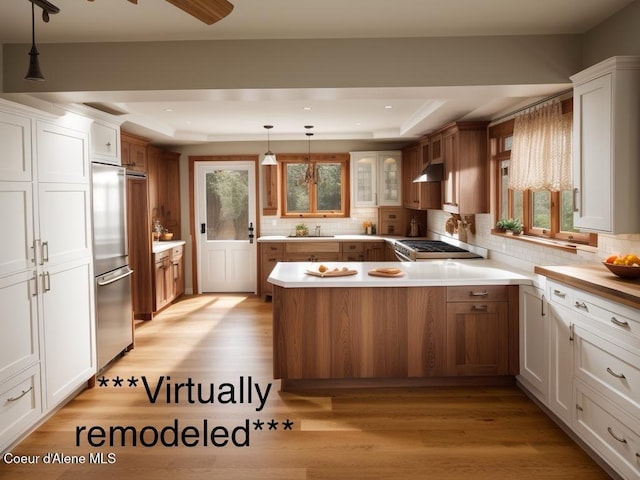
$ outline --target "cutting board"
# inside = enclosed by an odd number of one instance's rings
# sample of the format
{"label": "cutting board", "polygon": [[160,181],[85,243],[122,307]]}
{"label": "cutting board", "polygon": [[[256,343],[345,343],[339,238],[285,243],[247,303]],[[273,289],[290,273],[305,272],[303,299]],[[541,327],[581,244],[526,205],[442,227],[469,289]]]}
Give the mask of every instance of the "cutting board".
{"label": "cutting board", "polygon": [[372,276],[389,277],[399,277],[404,276],[405,272],[399,269],[379,268],[381,269],[373,269],[368,271],[368,274]]}
{"label": "cutting board", "polygon": [[323,272],[316,271],[312,270],[306,270],[305,273],[309,275],[320,277],[336,277],[353,275],[358,273],[357,270],[341,270],[335,271],[331,270]]}

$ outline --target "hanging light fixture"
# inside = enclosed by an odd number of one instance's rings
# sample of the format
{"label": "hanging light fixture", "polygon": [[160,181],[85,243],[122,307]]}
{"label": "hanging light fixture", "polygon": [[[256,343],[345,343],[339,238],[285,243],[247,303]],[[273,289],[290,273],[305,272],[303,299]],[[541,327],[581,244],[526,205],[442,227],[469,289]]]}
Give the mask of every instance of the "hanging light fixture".
{"label": "hanging light fixture", "polygon": [[268,147],[263,160],[261,163],[263,165],[277,165],[276,156],[271,152],[270,147],[270,146],[269,130],[274,127],[271,125],[265,125],[264,128],[267,129],[268,141],[267,147]]}
{"label": "hanging light fixture", "polygon": [[314,134],[308,130],[313,128],[313,126],[307,125],[305,127],[308,131],[306,133],[308,140],[308,154],[307,159],[308,165],[305,173],[304,182],[307,184],[313,184],[317,183],[317,173],[314,165],[311,161],[311,148],[310,146],[311,142],[311,138]]}
{"label": "hanging light fixture", "polygon": [[35,42],[35,6],[32,2],[32,46],[28,56],[30,56],[28,72],[24,78],[27,80],[38,81],[44,81],[45,78],[40,69],[38,58],[39,53],[36,47]]}

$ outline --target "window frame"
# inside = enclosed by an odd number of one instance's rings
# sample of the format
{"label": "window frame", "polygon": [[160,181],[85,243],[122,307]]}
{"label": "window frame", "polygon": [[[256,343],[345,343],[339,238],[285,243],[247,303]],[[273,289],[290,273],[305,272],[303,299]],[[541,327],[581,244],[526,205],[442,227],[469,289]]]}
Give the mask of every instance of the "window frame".
{"label": "window frame", "polygon": [[[569,244],[580,244],[592,246],[597,246],[597,234],[578,232],[568,232],[560,230],[561,218],[561,192],[551,192],[550,229],[534,228],[532,210],[533,194],[532,190],[523,190],[523,214],[521,219],[523,226],[522,236],[565,242]],[[513,135],[515,119],[509,119],[490,127],[488,131],[490,162],[493,173],[493,181],[495,185],[492,197],[496,220],[500,218],[501,210],[504,200],[502,190],[502,162],[511,158],[511,151],[505,149],[505,140]],[[507,217],[514,217],[514,199],[513,190],[509,189],[506,201],[508,213]],[[570,114],[573,110],[573,98],[562,101],[562,108],[563,114]]]}
{"label": "window frame", "polygon": [[[326,154],[311,154],[310,159],[308,154],[278,154],[277,159],[279,164],[281,192],[280,199],[280,218],[348,218],[350,215],[350,155],[347,153]],[[330,211],[316,211],[317,199],[317,187],[314,183],[308,186],[309,194],[310,212],[287,212],[287,165],[292,164],[307,163],[309,160],[314,166],[322,163],[329,164],[334,164],[339,163],[341,166],[341,209]]]}

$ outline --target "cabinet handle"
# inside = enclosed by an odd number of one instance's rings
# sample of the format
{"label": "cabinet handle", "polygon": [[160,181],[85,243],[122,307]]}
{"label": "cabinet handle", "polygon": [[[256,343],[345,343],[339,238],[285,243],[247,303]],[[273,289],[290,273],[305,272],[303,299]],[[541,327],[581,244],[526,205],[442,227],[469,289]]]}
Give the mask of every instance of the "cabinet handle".
{"label": "cabinet handle", "polygon": [[579,189],[578,188],[574,188],[573,191],[573,211],[575,212],[579,212],[578,201],[577,203]]}
{"label": "cabinet handle", "polygon": [[546,301],[544,293],[542,296],[541,307],[541,316],[546,316],[546,314],[544,310],[545,301]]}
{"label": "cabinet handle", "polygon": [[566,298],[566,293],[556,289],[554,289],[553,294],[561,298]]}
{"label": "cabinet handle", "polygon": [[34,297],[38,295],[38,287],[37,274],[34,272],[33,278],[29,282],[33,281],[33,291],[30,295]]}
{"label": "cabinet handle", "polygon": [[31,263],[32,263],[35,265],[37,262],[37,243],[40,241],[35,239],[34,239],[32,243],[31,250],[33,251],[33,255],[31,259]]}
{"label": "cabinet handle", "polygon": [[579,404],[575,404],[577,405],[575,406],[577,410],[582,412],[583,410],[583,409]]}
{"label": "cabinet handle", "polygon": [[607,430],[612,437],[616,440],[621,443],[627,443],[627,440],[623,437],[618,437],[613,431],[611,427],[607,427]]}
{"label": "cabinet handle", "polygon": [[574,341],[574,324],[570,324],[569,327],[569,341]]}
{"label": "cabinet handle", "polygon": [[50,283],[50,276],[49,272],[45,272],[41,274],[42,278],[43,286],[43,292],[45,293],[51,290]]}
{"label": "cabinet handle", "polygon": [[26,390],[22,390],[20,395],[16,397],[12,397],[7,399],[8,402],[14,402],[20,399],[26,395],[31,391],[33,390],[33,385]]}
{"label": "cabinet handle", "polygon": [[621,321],[619,320],[615,317],[611,317],[611,319],[610,321],[614,324],[621,327],[629,327],[629,323],[626,321]]}
{"label": "cabinet handle", "polygon": [[621,379],[626,379],[625,375],[621,373],[620,374],[616,373],[608,367],[607,366],[606,370],[608,373],[616,378]]}
{"label": "cabinet handle", "polygon": [[588,311],[588,307],[587,306],[584,302],[580,302],[576,301],[574,305],[576,308],[581,309],[587,311]]}
{"label": "cabinet handle", "polygon": [[487,297],[489,294],[489,292],[487,291],[478,292],[474,291],[470,291],[470,296],[479,297]]}
{"label": "cabinet handle", "polygon": [[44,266],[44,263],[49,261],[49,254],[48,241],[46,241],[41,243],[41,260],[40,264]]}
{"label": "cabinet handle", "polygon": [[488,305],[473,305],[471,309],[473,311],[487,311],[488,307]]}

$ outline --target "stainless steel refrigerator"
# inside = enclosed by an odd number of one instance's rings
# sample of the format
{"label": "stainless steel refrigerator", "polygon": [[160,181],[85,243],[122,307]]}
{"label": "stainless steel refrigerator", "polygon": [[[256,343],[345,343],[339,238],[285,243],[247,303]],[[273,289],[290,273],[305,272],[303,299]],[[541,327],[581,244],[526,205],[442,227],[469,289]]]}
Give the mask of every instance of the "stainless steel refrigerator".
{"label": "stainless steel refrigerator", "polygon": [[93,210],[94,266],[96,290],[96,321],[97,365],[98,371],[102,369],[114,358],[133,346],[133,328],[131,286],[131,270],[128,263],[126,216],[126,171],[123,167],[92,162],[92,194]]}

